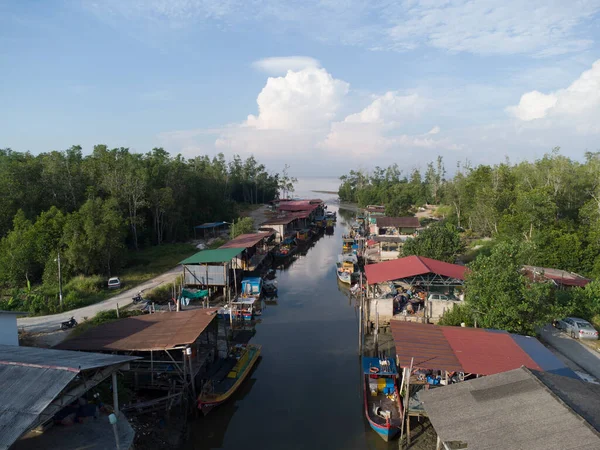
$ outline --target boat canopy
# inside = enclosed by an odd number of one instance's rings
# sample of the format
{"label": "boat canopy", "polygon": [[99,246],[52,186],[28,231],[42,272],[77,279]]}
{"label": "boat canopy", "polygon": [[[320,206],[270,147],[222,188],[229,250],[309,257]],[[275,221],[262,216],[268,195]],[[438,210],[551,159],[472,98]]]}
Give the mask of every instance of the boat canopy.
{"label": "boat canopy", "polygon": [[242,280],[242,293],[247,294],[260,294],[262,283],[262,279],[259,277],[247,277]]}
{"label": "boat canopy", "polygon": [[363,370],[365,374],[390,375],[395,375],[398,373],[396,363],[392,358],[388,358],[382,359],[371,357],[362,357]]}
{"label": "boat canopy", "polygon": [[284,245],[290,245],[294,243],[294,238],[287,238],[281,243]]}
{"label": "boat canopy", "polygon": [[237,305],[253,305],[257,300],[256,298],[252,297],[248,298],[241,298],[237,300],[232,302],[232,304]]}

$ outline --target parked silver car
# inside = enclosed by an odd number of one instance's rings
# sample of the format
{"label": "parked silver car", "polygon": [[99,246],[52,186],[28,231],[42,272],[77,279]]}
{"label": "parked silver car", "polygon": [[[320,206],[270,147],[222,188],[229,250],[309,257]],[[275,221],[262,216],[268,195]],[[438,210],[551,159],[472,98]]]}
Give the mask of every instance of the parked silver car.
{"label": "parked silver car", "polygon": [[121,282],[119,278],[117,277],[112,277],[108,280],[107,287],[108,285],[108,289],[117,289],[121,288]]}
{"label": "parked silver car", "polygon": [[598,340],[598,331],[587,321],[580,318],[570,317],[562,319],[557,322],[557,328],[563,330],[570,335],[573,339],[587,339]]}

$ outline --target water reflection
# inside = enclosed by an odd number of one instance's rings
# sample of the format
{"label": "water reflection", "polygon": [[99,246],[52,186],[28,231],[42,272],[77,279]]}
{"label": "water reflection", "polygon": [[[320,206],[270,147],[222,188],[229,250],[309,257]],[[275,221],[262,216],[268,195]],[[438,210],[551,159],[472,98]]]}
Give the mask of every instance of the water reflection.
{"label": "water reflection", "polygon": [[[358,353],[358,322],[354,299],[350,296],[347,288],[338,284],[334,264],[341,249],[341,236],[348,231],[344,223],[354,216],[352,212],[338,211],[340,218],[332,236],[324,235],[311,247],[277,268],[278,293],[277,306],[267,304],[250,342],[262,344],[262,360],[252,375],[250,387],[245,382],[239,396],[216,409],[207,417],[198,419],[191,424],[190,438],[184,449],[250,449],[338,449],[353,450],[397,448],[397,442],[387,444],[372,431],[364,420],[360,364]],[[337,206],[330,203],[330,210],[338,210]]]}

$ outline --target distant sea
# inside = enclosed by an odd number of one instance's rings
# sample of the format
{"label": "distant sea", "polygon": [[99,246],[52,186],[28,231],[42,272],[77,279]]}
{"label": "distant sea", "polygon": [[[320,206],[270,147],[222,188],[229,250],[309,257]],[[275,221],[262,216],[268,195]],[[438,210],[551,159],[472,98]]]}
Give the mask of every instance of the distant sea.
{"label": "distant sea", "polygon": [[292,196],[299,197],[309,197],[326,199],[337,198],[337,194],[332,194],[316,193],[312,191],[327,191],[338,192],[340,181],[338,177],[298,177],[298,181],[295,185],[295,191]]}

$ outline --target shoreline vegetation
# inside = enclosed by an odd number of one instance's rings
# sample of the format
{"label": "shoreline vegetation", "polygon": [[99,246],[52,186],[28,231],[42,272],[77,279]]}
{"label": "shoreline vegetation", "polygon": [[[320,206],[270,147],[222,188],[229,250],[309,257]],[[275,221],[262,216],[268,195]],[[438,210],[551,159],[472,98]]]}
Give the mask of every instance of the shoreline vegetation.
{"label": "shoreline vegetation", "polygon": [[[121,291],[107,291],[106,282],[110,276],[120,276],[125,288],[130,288],[176,266],[178,262],[197,251],[189,242],[196,239],[194,227],[203,223],[218,221],[231,222],[258,209],[281,192],[293,192],[295,179],[287,175],[287,165],[281,174],[274,174],[252,156],[244,159],[236,155],[227,161],[222,153],[212,158],[205,155],[190,159],[171,155],[160,147],[144,154],[131,152],[126,148],[111,148],[97,144],[90,155],[84,155],[80,146],[74,146],[64,151],[53,151],[36,155],[0,148],[0,305],[0,309],[28,312],[33,315],[56,313],[99,302]],[[59,304],[59,266],[63,291],[63,306]]]}
{"label": "shoreline vegetation", "polygon": [[[377,167],[372,171],[352,171],[340,178],[339,198],[341,206],[348,202],[363,207],[370,204],[385,205],[385,215],[393,217],[419,215],[431,205],[437,205],[429,221],[438,222],[435,232],[421,234],[403,248],[430,257],[444,253],[439,242],[452,242],[455,251],[447,253],[449,262],[456,262],[458,258],[470,267],[465,289],[466,297],[464,305],[453,309],[443,321],[449,325],[477,322],[481,327],[502,329],[523,334],[535,334],[538,327],[560,317],[575,316],[585,318],[600,329],[600,281],[595,281],[600,275],[600,193],[600,152],[586,152],[580,162],[559,154],[560,150],[556,148],[538,160],[515,163],[506,162],[494,165],[459,164],[454,174],[448,177],[442,157],[428,164],[424,173],[417,169],[404,174],[397,164],[384,168]],[[521,270],[525,265],[576,273],[593,280],[585,286],[557,290],[551,281],[532,280]]]}

